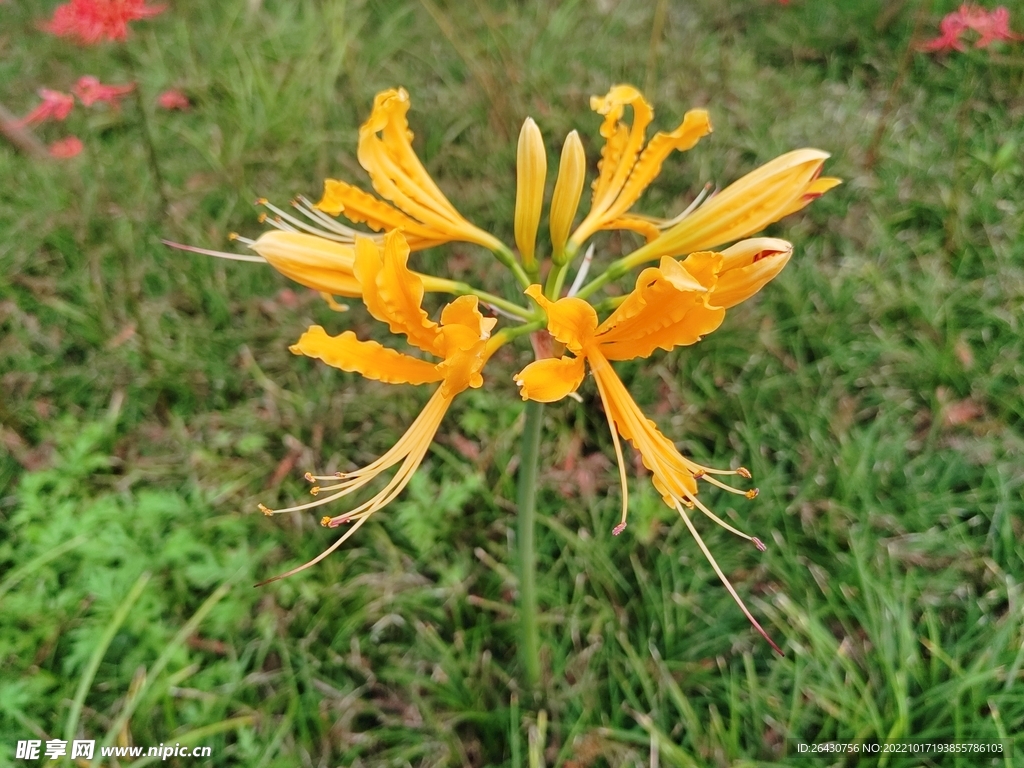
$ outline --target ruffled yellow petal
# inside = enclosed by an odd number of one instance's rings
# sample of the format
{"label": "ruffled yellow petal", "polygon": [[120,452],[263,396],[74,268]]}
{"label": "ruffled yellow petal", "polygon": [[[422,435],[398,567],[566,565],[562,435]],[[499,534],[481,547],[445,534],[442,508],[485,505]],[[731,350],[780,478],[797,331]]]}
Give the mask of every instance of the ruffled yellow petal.
{"label": "ruffled yellow petal", "polygon": [[586,159],[582,143],[576,130],[569,133],[564,143],[549,212],[549,223],[552,246],[553,260],[559,266],[565,263],[564,249],[579,205],[586,173]]}
{"label": "ruffled yellow petal", "polygon": [[514,236],[524,264],[528,271],[535,270],[535,255],[536,237],[542,209],[547,166],[544,144],[539,128],[531,118],[527,118],[523,125],[519,138],[517,150],[517,180],[514,220]]}
{"label": "ruffled yellow petal", "polygon": [[636,232],[644,237],[648,243],[656,239],[661,235],[661,231],[655,222],[645,218],[634,216],[625,215],[608,221],[602,224],[601,230],[627,230]]}
{"label": "ruffled yellow petal", "polygon": [[718,328],[725,316],[724,309],[708,306],[710,291],[723,258],[714,253],[697,254],[692,264],[699,276],[690,273],[682,263],[663,257],[660,267],[645,269],[638,278],[635,290],[600,327],[595,340],[604,356],[612,360],[622,360],[648,356],[656,349],[671,350],[674,346],[691,344]]}
{"label": "ruffled yellow petal", "polygon": [[787,213],[812,185],[829,154],[815,149],[801,149],[782,155],[747,175],[710,199],[695,211],[667,230],[656,240],[642,247],[623,260],[626,265],[632,267],[662,256],[689,253],[740,239],[758,231]]}
{"label": "ruffled yellow petal", "polygon": [[584,357],[563,357],[557,359],[551,358],[533,361],[512,378],[520,388],[520,393],[523,399],[541,402],[554,402],[563,398],[578,388],[585,375]]}
{"label": "ruffled yellow petal", "polygon": [[270,265],[290,279],[318,291],[339,296],[352,297],[361,297],[361,288],[353,273],[355,255],[353,247],[313,235],[275,230],[264,233],[249,247],[265,259]]}
{"label": "ruffled yellow petal", "polygon": [[713,131],[708,114],[705,110],[691,110],[686,113],[682,122],[678,128],[669,133],[659,132],[651,139],[633,168],[626,183],[614,203],[609,209],[609,213],[621,214],[628,210],[660,172],[664,161],[673,150],[687,151],[697,144],[700,139]]}
{"label": "ruffled yellow petal", "polygon": [[617,136],[625,126],[618,124],[626,106],[633,108],[633,119],[625,140],[618,145],[615,158],[603,155],[601,172],[595,185],[591,215],[603,213],[619,194],[633,168],[644,142],[646,129],[653,117],[653,110],[637,89],[627,85],[612,86],[606,97],[591,97],[591,108],[605,117],[600,133],[607,139]]}
{"label": "ruffled yellow petal", "polygon": [[575,353],[579,353],[592,337],[598,326],[598,317],[593,307],[584,300],[575,298],[563,298],[553,302],[545,297],[540,286],[535,284],[528,287],[524,293],[534,299],[546,314],[548,331],[555,339],[564,344]]}
{"label": "ruffled yellow petal", "polygon": [[753,295],[780,273],[792,256],[792,245],[786,241],[772,238],[757,238],[743,241],[723,251],[724,262],[709,300],[712,305],[727,309],[740,303]]}
{"label": "ruffled yellow petal", "polygon": [[343,214],[354,223],[365,223],[375,232],[393,229],[402,229],[412,250],[421,250],[446,242],[445,238],[439,236],[432,230],[392,206],[361,190],[345,182],[331,179],[326,179],[324,185],[324,193],[316,208],[333,216]]}
{"label": "ruffled yellow petal", "polygon": [[388,349],[374,341],[360,341],[350,330],[334,337],[329,336],[321,326],[311,326],[290,349],[293,353],[319,359],[331,366],[350,372],[358,373],[368,378],[392,384],[404,383],[421,384],[439,381],[444,377],[435,364]]}
{"label": "ruffled yellow petal", "polygon": [[457,240],[477,243],[492,250],[501,249],[501,243],[490,234],[472,225],[460,215],[432,180],[416,156],[411,146],[412,135],[405,117],[409,107],[409,95],[404,89],[393,89],[377,94],[370,118],[360,127],[356,158],[370,176],[375,191],[402,211],[427,228],[438,242]]}
{"label": "ruffled yellow petal", "polygon": [[497,322],[497,318],[483,316],[479,309],[479,302],[477,296],[459,296],[444,307],[441,314],[442,330],[457,326],[465,327],[476,341],[487,340]]}
{"label": "ruffled yellow petal", "polygon": [[[627,85],[612,86],[606,97],[591,97],[591,108],[606,117],[600,130],[606,141],[602,154],[598,178],[595,182],[590,212],[570,238],[577,248],[606,221],[617,218],[618,214],[609,212],[630,176],[644,143],[646,129],[653,117],[653,110],[637,89]],[[632,125],[628,128],[620,120],[627,105],[633,109]]]}
{"label": "ruffled yellow petal", "polygon": [[355,274],[363,290],[363,300],[369,312],[377,319],[388,324],[391,331],[405,335],[410,343],[422,350],[443,356],[438,346],[439,328],[421,308],[424,292],[423,283],[418,276],[407,268],[409,251],[401,231],[388,232],[382,249],[370,238],[356,238]]}

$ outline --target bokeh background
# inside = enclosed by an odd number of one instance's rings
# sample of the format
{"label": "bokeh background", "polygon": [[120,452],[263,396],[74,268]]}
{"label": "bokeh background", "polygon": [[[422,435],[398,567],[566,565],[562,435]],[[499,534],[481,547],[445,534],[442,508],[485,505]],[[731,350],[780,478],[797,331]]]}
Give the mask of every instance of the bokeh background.
{"label": "bokeh background", "polygon": [[[74,132],[86,147],[75,159],[47,163],[0,144],[0,766],[13,765],[17,739],[79,737],[114,743],[211,745],[211,766],[525,766],[531,735],[546,766],[1014,765],[1013,759],[949,756],[862,761],[798,758],[796,744],[829,740],[1002,742],[1022,756],[1024,323],[1024,42],[936,56],[915,50],[956,2],[635,0],[391,1],[173,0],[163,15],[134,25],[127,45],[77,46],[39,31],[52,2],[0,3],[0,103],[23,115],[41,86],[67,91],[82,74],[139,85],[165,186],[162,203],[140,131],[139,104],[84,110],[37,130],[47,143]],[[511,241],[516,134],[527,114],[542,128],[552,170],[566,132],[580,130],[593,175],[601,143],[588,99],[620,81],[639,85],[656,108],[655,128],[672,128],[690,106],[709,108],[716,132],[690,152],[673,156],[638,208],[654,215],[680,211],[708,181],[721,186],[788,149],[811,145],[833,153],[825,171],[846,184],[768,231],[797,244],[785,273],[699,345],[617,368],[640,404],[683,451],[706,463],[750,466],[762,494],[754,502],[709,492],[709,504],[769,544],[764,555],[713,526],[704,526],[711,550],[786,654],[780,658],[754,633],[639,464],[630,467],[631,527],[613,538],[620,502],[608,430],[594,386],[546,411],[539,499],[544,702],[517,695],[513,484],[522,407],[510,376],[531,358],[526,346],[501,351],[483,388],[460,395],[407,492],[319,567],[261,589],[252,584],[315,556],[335,539],[314,514],[264,518],[255,507],[304,499],[303,472],[361,466],[389,448],[425,403],[426,388],[386,387],[292,356],[286,349],[311,322],[383,340],[385,330],[357,306],[343,315],[269,269],[167,250],[160,238],[226,249],[228,232],[259,233],[254,198],[316,197],[326,176],[368,184],[355,158],[355,136],[376,91],[401,84],[410,91],[416,151],[466,218]],[[458,243],[416,256],[420,268],[513,292],[484,250]],[[599,236],[598,265],[636,246],[628,234]],[[193,108],[171,113],[154,108],[155,95],[172,86],[185,92]],[[1011,26],[1024,31],[1024,7],[1010,2]]]}

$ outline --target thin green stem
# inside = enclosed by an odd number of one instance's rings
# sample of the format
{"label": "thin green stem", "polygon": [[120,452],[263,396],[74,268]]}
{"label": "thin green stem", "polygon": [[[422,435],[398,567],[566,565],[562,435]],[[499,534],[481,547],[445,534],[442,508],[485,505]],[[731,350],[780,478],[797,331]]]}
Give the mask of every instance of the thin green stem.
{"label": "thin green stem", "polygon": [[511,250],[507,246],[497,241],[492,251],[498,260],[510,270],[524,289],[529,286],[533,282],[520,264]]}
{"label": "thin green stem", "polygon": [[527,308],[488,292],[477,288],[465,282],[457,281],[431,276],[427,276],[424,280],[426,290],[453,294],[457,296],[468,295],[476,296],[483,302],[499,308],[508,313],[525,320],[534,320],[537,315],[536,311]]}
{"label": "thin green stem", "polygon": [[559,298],[567,272],[568,264],[554,265],[549,273],[545,286],[544,292],[545,296],[551,300],[556,300]]}
{"label": "thin green stem", "polygon": [[518,511],[518,540],[520,611],[520,654],[524,672],[524,682],[526,689],[532,693],[537,693],[540,679],[540,668],[537,595],[536,590],[535,509],[540,440],[543,415],[543,403],[528,401],[525,407],[525,418],[520,455],[517,501]]}
{"label": "thin green stem", "polygon": [[631,267],[627,260],[631,257],[627,256],[617,260],[610,265],[607,270],[593,280],[582,287],[575,295],[579,298],[584,299],[609,282],[627,273]]}

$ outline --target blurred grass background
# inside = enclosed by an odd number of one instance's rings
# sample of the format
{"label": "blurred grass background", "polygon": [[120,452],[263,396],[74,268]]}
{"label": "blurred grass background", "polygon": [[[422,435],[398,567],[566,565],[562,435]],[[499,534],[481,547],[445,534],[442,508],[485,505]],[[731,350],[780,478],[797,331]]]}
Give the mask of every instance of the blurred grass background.
{"label": "blurred grass background", "polygon": [[[170,204],[161,211],[130,100],[121,112],[81,110],[40,132],[47,142],[75,131],[87,147],[76,161],[41,164],[0,145],[0,766],[11,765],[18,738],[65,738],[211,745],[213,766],[491,766],[523,764],[538,707],[517,697],[513,482],[521,406],[510,378],[530,357],[526,349],[505,350],[491,365],[488,386],[459,396],[411,487],[340,552],[299,576],[259,589],[251,584],[319,554],[336,536],[302,515],[264,518],[255,507],[304,498],[303,472],[360,466],[390,447],[427,400],[427,388],[381,386],[290,355],[286,348],[310,322],[383,340],[382,329],[359,307],[341,316],[269,269],[168,251],[159,238],[223,249],[227,232],[259,233],[252,199],[317,195],[325,175],[366,184],[354,156],[356,131],[378,90],[402,84],[412,94],[416,150],[466,218],[511,241],[516,132],[530,114],[545,133],[552,172],[565,133],[580,129],[593,173],[601,144],[587,98],[620,81],[643,86],[664,130],[693,105],[710,109],[716,132],[691,152],[673,157],[639,208],[654,215],[679,211],[706,181],[724,184],[788,149],[812,145],[834,153],[826,171],[847,183],[769,232],[795,241],[798,253],[782,276],[698,346],[618,368],[640,404],[697,461],[749,465],[762,492],[755,503],[709,492],[711,506],[770,544],[765,555],[706,525],[710,548],[787,655],[778,659],[750,628],[680,523],[639,472],[631,472],[631,527],[613,539],[620,501],[607,429],[594,388],[547,410],[540,509],[541,596],[546,727],[541,750],[547,766],[1014,765],[1012,758],[797,759],[796,743],[833,739],[1003,741],[1023,755],[1022,459],[1024,448],[1024,203],[1024,49],[1020,44],[939,57],[907,51],[958,3],[578,0],[563,2],[176,0],[162,17],[134,25],[131,43],[147,102],[172,85],[192,98],[191,112],[150,114]],[[115,83],[131,78],[116,47],[77,48],[37,31],[51,3],[0,4],[0,102],[27,113],[40,86],[67,90],[82,73]],[[422,267],[510,292],[483,251],[459,244],[417,256]],[[599,237],[601,260],[633,247],[625,235]],[[1024,8],[1007,2],[1019,30]]]}

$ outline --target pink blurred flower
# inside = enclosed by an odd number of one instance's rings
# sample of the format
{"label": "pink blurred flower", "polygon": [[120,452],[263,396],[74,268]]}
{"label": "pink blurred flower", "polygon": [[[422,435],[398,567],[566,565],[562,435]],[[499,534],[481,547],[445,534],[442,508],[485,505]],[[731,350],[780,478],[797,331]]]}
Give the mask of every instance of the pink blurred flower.
{"label": "pink blurred flower", "polygon": [[52,157],[60,159],[67,159],[75,157],[82,152],[84,146],[81,140],[75,136],[71,136],[52,143],[49,148],[49,153]]}
{"label": "pink blurred flower", "polygon": [[119,104],[119,100],[134,90],[135,84],[115,85],[103,85],[95,76],[81,76],[72,90],[84,106],[89,107],[98,102],[105,102],[116,108]]}
{"label": "pink blurred flower", "polygon": [[1009,10],[1001,6],[990,12],[983,7],[971,4],[963,4],[957,11],[946,15],[940,23],[940,36],[919,45],[919,51],[965,51],[965,46],[961,38],[966,31],[971,30],[980,35],[973,45],[977,48],[984,48],[996,41],[1011,41],[1024,39],[1009,30]]}
{"label": "pink blurred flower", "polygon": [[174,89],[170,89],[161,93],[157,100],[158,105],[162,108],[168,110],[188,110],[191,105],[189,99],[180,90]]}
{"label": "pink blurred flower", "polygon": [[1009,28],[1009,10],[1002,6],[997,8],[985,19],[973,28],[981,35],[975,43],[975,47],[980,48],[986,47],[993,42],[1001,40],[1006,41],[1016,41],[1024,39],[1024,36],[1012,33]]}
{"label": "pink blurred flower", "polygon": [[37,91],[43,102],[16,123],[21,126],[33,125],[50,120],[62,121],[66,119],[74,105],[74,98],[69,94],[44,88]]}
{"label": "pink blurred flower", "polygon": [[129,22],[158,15],[165,10],[166,6],[145,6],[145,0],[72,0],[57,7],[51,20],[42,25],[43,30],[62,37],[70,37],[83,44],[93,44],[105,41],[119,41],[127,38]]}

